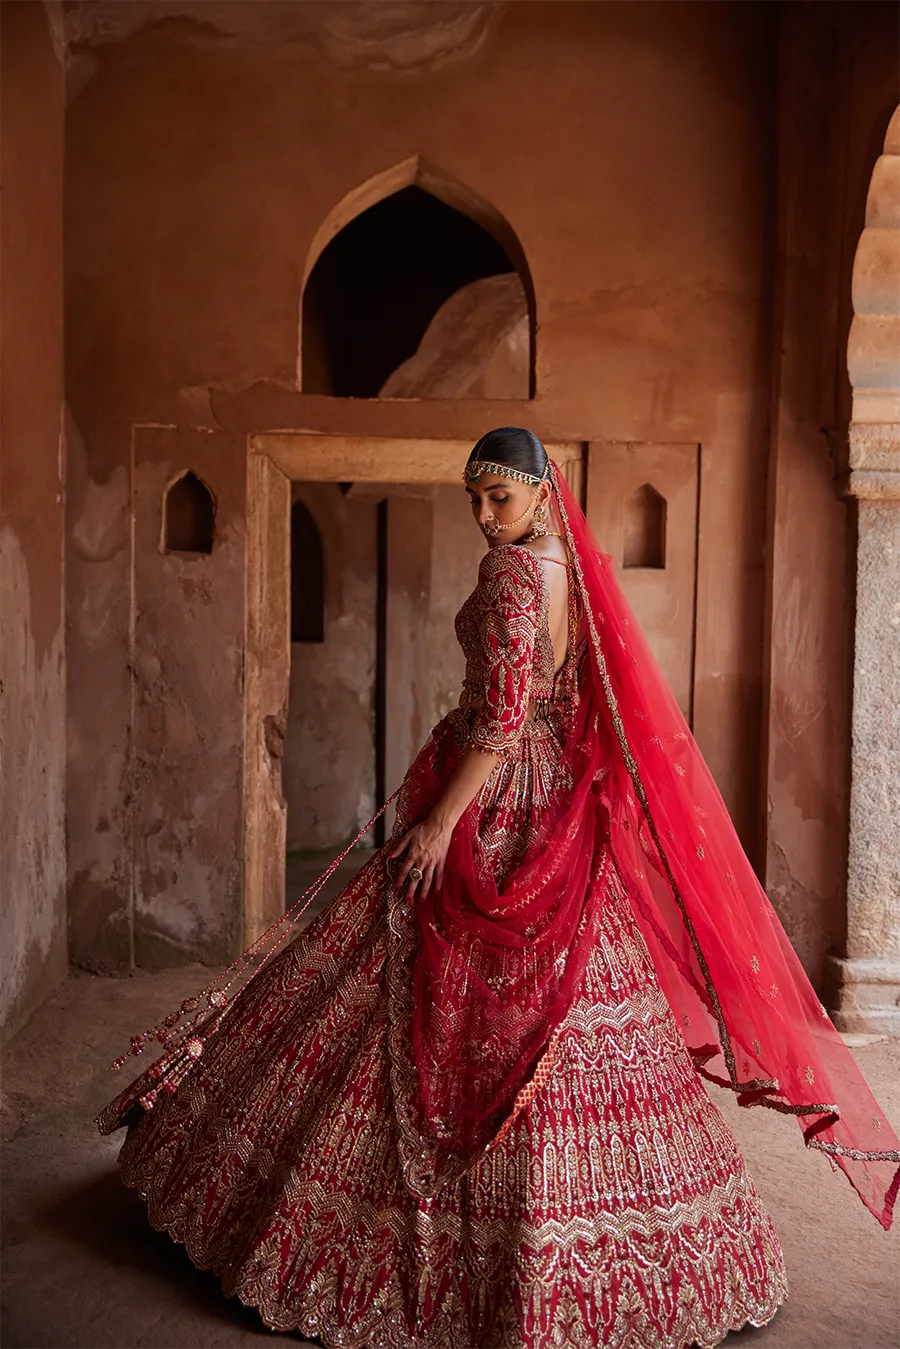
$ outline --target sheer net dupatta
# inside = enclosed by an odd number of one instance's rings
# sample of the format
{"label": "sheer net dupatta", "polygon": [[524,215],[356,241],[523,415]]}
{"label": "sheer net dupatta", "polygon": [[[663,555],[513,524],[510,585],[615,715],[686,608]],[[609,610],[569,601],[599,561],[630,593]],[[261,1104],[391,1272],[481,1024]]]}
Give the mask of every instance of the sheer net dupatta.
{"label": "sheer net dupatta", "polygon": [[[391,1083],[405,1183],[416,1193],[427,1197],[471,1167],[501,1138],[552,1066],[556,1036],[578,989],[595,941],[608,857],[608,823],[597,789],[612,750],[598,729],[596,703],[589,697],[576,699],[555,772],[556,789],[542,812],[535,840],[516,869],[499,885],[483,851],[475,802],[454,829],[441,888],[413,906],[394,891],[388,901]],[[407,776],[398,813],[401,828],[427,815],[462,750],[440,727]]]}
{"label": "sheer net dupatta", "polygon": [[554,465],[554,486],[578,573],[591,635],[592,679],[604,703],[616,743],[615,770],[608,778],[611,847],[670,1005],[677,1016],[698,1069],[708,1079],[733,1090],[742,1106],[759,1105],[796,1116],[807,1145],[825,1152],[847,1175],[868,1209],[888,1229],[900,1180],[900,1144],[847,1048],[816,995],[742,849],[720,794],[614,577],[610,559],[602,554],[567,484]]}

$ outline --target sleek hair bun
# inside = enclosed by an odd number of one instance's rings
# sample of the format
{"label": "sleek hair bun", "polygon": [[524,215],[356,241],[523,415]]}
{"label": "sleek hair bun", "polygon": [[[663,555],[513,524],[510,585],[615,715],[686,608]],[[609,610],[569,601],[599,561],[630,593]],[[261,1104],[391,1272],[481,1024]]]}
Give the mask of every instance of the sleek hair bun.
{"label": "sleek hair bun", "polygon": [[470,453],[468,462],[479,460],[489,461],[543,479],[548,467],[548,458],[544,445],[533,432],[525,428],[509,426],[497,428],[486,433],[476,444]]}

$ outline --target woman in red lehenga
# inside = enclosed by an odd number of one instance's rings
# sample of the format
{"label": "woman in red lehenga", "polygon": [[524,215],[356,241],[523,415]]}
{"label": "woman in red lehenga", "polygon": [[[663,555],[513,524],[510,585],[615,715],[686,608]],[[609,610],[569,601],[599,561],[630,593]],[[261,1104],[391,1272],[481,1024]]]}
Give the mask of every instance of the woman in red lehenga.
{"label": "woman in red lehenga", "polygon": [[377,1349],[666,1349],[717,1345],[732,1328],[769,1321],[787,1294],[780,1244],[730,1131],[706,1093],[702,1077],[734,1090],[740,1101],[796,1115],[807,1145],[823,1150],[887,1228],[900,1176],[900,1145],[816,997],[746,859],[707,769],[567,485],[531,432],[503,427],[478,442],[463,474],[475,517],[489,540],[476,587],[456,619],[467,667],[460,705],[436,727],[403,782],[394,835],[304,933],[286,946],[290,914],[199,996],[131,1043],[136,1054],[158,1039],[163,1056],[98,1117],[102,1132],[129,1125],[120,1160],[124,1180],[146,1199],[150,1217],[276,1330],[299,1330],[331,1346]]}

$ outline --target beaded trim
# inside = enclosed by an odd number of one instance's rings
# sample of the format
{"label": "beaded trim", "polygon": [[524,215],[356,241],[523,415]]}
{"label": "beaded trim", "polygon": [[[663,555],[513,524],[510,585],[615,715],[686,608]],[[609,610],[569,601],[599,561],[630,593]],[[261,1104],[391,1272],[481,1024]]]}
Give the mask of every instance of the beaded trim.
{"label": "beaded trim", "polygon": [[474,460],[467,463],[463,471],[463,482],[476,481],[484,472],[507,478],[517,482],[532,485],[539,485],[549,474],[549,461],[542,475],[537,476],[526,473],[507,466],[488,461]]}

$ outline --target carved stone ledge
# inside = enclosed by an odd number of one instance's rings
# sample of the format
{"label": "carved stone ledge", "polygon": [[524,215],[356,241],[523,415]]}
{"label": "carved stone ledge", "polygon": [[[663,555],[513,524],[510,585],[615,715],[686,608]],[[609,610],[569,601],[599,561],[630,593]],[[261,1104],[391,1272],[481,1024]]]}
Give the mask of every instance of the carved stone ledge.
{"label": "carved stone ledge", "polygon": [[836,481],[836,489],[840,500],[853,499],[890,502],[900,501],[900,466],[896,471],[853,470],[840,476]]}
{"label": "carved stone ledge", "polygon": [[861,421],[854,419],[849,428],[850,466],[854,469],[875,469],[900,470],[900,421],[884,422]]}
{"label": "carved stone ledge", "polygon": [[900,1035],[900,960],[865,957],[848,959],[831,956],[828,961],[826,975],[828,982],[827,1000],[833,1009],[831,1016],[838,1030],[849,1033]]}
{"label": "carved stone ledge", "polygon": [[836,478],[836,488],[841,499],[854,498],[868,500],[893,501],[900,499],[900,422],[853,421],[849,428],[848,443],[849,469]]}

